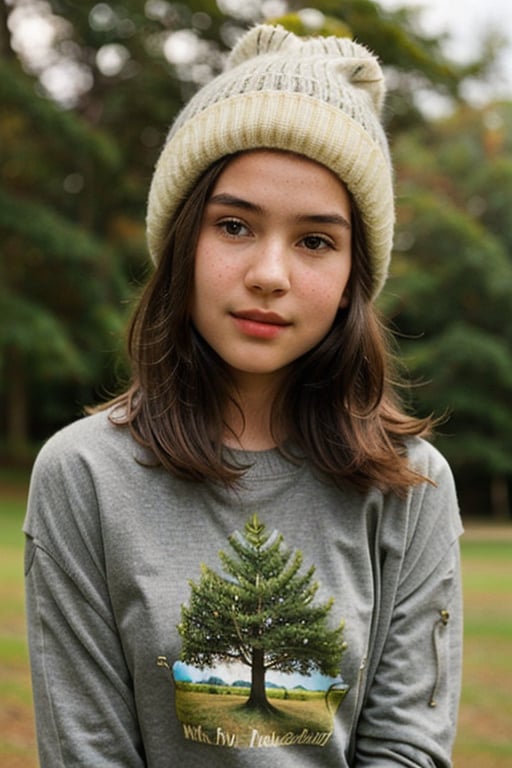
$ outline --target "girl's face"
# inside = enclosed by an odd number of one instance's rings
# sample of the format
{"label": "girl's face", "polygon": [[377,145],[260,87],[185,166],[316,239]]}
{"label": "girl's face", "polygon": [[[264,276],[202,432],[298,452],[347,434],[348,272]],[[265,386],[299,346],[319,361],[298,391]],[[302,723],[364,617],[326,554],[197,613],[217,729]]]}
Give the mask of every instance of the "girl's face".
{"label": "girl's face", "polygon": [[323,166],[300,156],[284,152],[257,150],[236,156],[221,173],[206,205],[196,252],[191,317],[198,332],[226,363],[239,387],[265,381],[277,383],[288,366],[322,340],[331,327],[339,308],[348,304],[346,290],[351,268],[351,211],[348,193],[336,176]]}

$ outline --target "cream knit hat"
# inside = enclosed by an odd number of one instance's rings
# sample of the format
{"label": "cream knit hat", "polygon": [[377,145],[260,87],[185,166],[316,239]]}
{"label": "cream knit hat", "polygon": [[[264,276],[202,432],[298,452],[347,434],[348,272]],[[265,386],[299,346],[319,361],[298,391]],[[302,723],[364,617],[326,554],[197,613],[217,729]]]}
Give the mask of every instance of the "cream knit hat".
{"label": "cream knit hat", "polygon": [[362,218],[373,270],[373,297],[378,294],[387,276],[394,228],[394,203],[392,171],[387,141],[380,119],[385,93],[383,74],[376,58],[363,46],[345,38],[330,37],[300,38],[278,26],[258,25],[244,35],[230,54],[225,71],[195,94],[174,122],[157,164],[150,188],[147,216],[147,236],[150,253],[156,264],[160,260],[171,218],[203,172],[220,157],[240,151],[261,148],[272,148],[295,152],[325,165],[339,177],[353,196]]}

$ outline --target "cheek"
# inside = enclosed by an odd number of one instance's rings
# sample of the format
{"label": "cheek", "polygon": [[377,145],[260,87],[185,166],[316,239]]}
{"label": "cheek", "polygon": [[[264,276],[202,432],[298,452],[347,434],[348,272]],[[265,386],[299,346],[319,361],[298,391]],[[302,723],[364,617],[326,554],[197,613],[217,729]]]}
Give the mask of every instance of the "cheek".
{"label": "cheek", "polygon": [[302,283],[302,300],[308,304],[312,312],[329,316],[334,316],[339,308],[344,302],[343,296],[348,280],[348,275],[343,274],[341,277],[338,273],[324,275],[321,280],[317,279],[305,279]]}
{"label": "cheek", "polygon": [[195,286],[197,291],[208,293],[218,292],[219,288],[231,282],[235,275],[235,270],[233,264],[219,256],[215,249],[206,248],[197,251],[195,262],[194,279]]}

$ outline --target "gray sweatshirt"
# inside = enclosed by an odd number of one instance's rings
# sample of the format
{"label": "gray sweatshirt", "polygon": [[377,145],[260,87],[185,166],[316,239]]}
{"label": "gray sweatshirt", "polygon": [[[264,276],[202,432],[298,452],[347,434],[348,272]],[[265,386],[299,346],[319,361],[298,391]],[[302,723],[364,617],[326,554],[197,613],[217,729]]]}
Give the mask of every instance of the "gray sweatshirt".
{"label": "gray sweatshirt", "polygon": [[459,697],[461,658],[461,605],[458,540],[461,527],[451,473],[444,459],[430,444],[415,438],[407,446],[412,465],[435,482],[419,484],[402,500],[375,490],[364,495],[335,487],[305,464],[292,464],[277,451],[231,452],[231,457],[249,467],[236,490],[177,479],[161,469],[142,465],[143,454],[125,428],[113,427],[103,413],[79,420],[53,437],[43,448],[35,464],[25,525],[27,610],[38,741],[42,768],[195,768],[268,768],[450,766]]}

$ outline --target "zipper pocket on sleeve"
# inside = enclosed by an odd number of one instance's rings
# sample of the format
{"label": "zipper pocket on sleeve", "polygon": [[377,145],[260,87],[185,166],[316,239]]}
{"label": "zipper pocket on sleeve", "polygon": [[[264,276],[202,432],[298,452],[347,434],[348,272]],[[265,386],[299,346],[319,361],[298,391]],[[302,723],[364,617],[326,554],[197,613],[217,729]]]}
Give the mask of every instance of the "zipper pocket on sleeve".
{"label": "zipper pocket on sleeve", "polygon": [[435,623],[433,629],[432,638],[435,658],[436,672],[435,682],[432,691],[429,702],[429,706],[433,708],[437,707],[437,698],[442,681],[446,675],[446,655],[443,651],[443,643],[446,632],[446,628],[450,619],[450,612],[446,609],[442,609],[438,612],[440,617]]}

